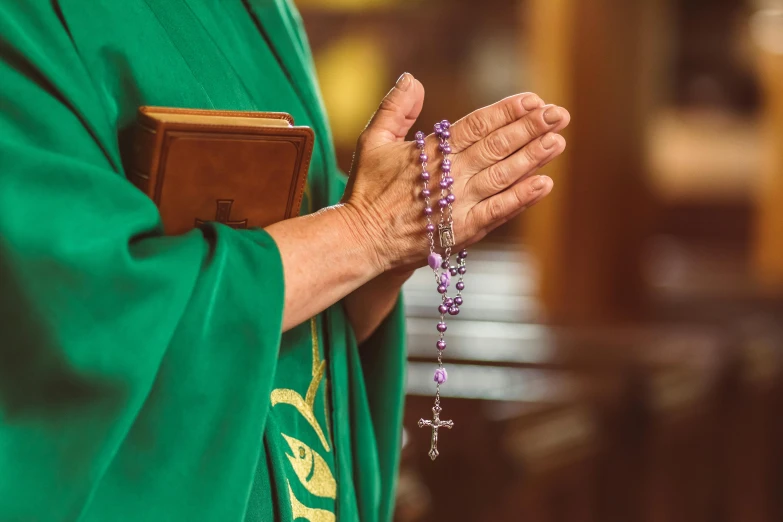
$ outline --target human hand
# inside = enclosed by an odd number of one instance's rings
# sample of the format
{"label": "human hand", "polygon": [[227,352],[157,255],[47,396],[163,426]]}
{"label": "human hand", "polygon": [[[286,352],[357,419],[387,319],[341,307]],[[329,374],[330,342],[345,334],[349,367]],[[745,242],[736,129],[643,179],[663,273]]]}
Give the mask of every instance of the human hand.
{"label": "human hand", "polygon": [[[453,207],[454,232],[460,247],[475,243],[492,230],[544,198],[553,188],[552,179],[535,175],[537,170],[561,154],[567,145],[559,132],[570,123],[570,115],[564,108],[546,104],[535,94],[525,93],[511,96],[468,115],[451,125],[451,175],[454,179],[453,192],[456,197]],[[406,72],[384,99],[376,113],[358,140],[356,156],[343,202],[353,217],[351,227],[369,243],[379,270],[398,270],[423,264],[428,252],[423,209],[420,152],[415,143],[403,140],[420,114],[424,99],[424,88],[420,82]],[[441,157],[436,136],[432,134],[425,139],[425,153],[429,156],[428,169],[435,179],[440,169]]]}

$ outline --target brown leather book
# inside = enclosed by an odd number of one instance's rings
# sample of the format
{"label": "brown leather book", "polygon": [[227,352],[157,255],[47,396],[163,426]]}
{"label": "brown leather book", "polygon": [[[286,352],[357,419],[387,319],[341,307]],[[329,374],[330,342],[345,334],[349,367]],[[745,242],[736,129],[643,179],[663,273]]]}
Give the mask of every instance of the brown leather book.
{"label": "brown leather book", "polygon": [[160,211],[165,233],[169,235],[182,234],[208,221],[216,221],[235,228],[263,227],[298,215],[302,200],[315,136],[310,128],[293,126],[293,117],[284,113],[247,112],[181,109],[158,107],[140,107],[138,114],[132,166],[130,180],[154,201]]}

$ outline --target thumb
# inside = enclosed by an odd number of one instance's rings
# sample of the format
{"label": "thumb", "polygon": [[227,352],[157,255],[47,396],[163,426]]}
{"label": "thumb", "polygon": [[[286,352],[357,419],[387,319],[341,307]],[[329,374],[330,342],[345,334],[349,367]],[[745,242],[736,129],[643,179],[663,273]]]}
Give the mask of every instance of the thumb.
{"label": "thumb", "polygon": [[365,143],[372,148],[388,143],[403,140],[418,117],[422,109],[424,98],[424,89],[422,84],[409,73],[403,73],[381,103],[377,111],[364,131],[363,136]]}

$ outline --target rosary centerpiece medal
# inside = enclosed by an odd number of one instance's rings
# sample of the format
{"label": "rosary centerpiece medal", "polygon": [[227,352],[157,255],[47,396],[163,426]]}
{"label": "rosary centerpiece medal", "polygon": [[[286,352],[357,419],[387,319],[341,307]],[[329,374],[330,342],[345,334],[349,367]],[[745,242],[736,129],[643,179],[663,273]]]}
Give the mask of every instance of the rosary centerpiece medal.
{"label": "rosary centerpiece medal", "polygon": [[[438,148],[443,157],[441,164],[441,177],[436,187],[430,188],[431,175],[427,169],[429,159],[424,150],[425,144],[425,135],[420,131],[416,133],[416,143],[420,153],[419,159],[422,167],[421,178],[424,185],[421,195],[425,203],[424,213],[427,221],[426,232],[430,248],[428,263],[434,274],[437,291],[441,298],[441,303],[438,307],[440,319],[436,326],[438,337],[436,343],[438,364],[434,374],[436,389],[434,405],[432,409],[432,419],[419,419],[418,426],[432,429],[431,445],[429,455],[433,462],[438,456],[438,433],[440,428],[452,428],[454,424],[452,420],[441,420],[440,387],[447,381],[448,375],[443,363],[443,353],[446,348],[445,334],[447,329],[446,317],[458,315],[463,301],[462,292],[465,288],[464,277],[466,270],[467,250],[458,252],[455,266],[450,264],[452,249],[456,244],[452,214],[452,206],[456,199],[452,188],[454,181],[451,175],[451,167],[450,124],[446,119],[434,125],[435,133],[439,141]],[[437,204],[439,211],[437,228],[433,222],[434,212],[430,201],[434,193],[439,193]],[[436,230],[439,245],[442,255],[437,251],[435,242]],[[452,298],[448,295],[452,288],[456,288],[456,293]],[[458,280],[452,287],[452,278]]]}

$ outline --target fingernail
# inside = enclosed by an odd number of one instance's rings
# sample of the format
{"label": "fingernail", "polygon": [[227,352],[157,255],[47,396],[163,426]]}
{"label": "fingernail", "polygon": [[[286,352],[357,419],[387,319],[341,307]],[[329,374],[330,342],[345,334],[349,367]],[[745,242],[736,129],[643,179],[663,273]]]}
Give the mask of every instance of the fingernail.
{"label": "fingernail", "polygon": [[402,91],[406,91],[410,85],[411,81],[411,75],[405,71],[398,79],[396,83],[396,87]]}
{"label": "fingernail", "polygon": [[554,106],[545,111],[544,115],[544,119],[547,124],[551,125],[555,124],[561,120],[562,116],[561,112],[558,107]]}
{"label": "fingernail", "polygon": [[521,104],[523,108],[529,111],[533,110],[541,106],[542,101],[536,94],[532,94],[525,97],[521,100]]}
{"label": "fingernail", "polygon": [[540,190],[544,188],[547,184],[547,176],[537,176],[533,181],[531,185],[536,190]]}
{"label": "fingernail", "polygon": [[554,147],[557,143],[557,139],[555,134],[549,133],[541,138],[541,143],[544,149],[548,150]]}

